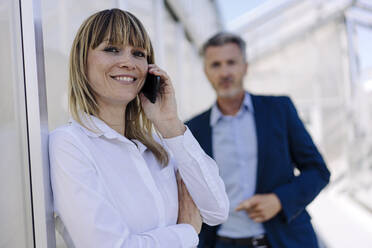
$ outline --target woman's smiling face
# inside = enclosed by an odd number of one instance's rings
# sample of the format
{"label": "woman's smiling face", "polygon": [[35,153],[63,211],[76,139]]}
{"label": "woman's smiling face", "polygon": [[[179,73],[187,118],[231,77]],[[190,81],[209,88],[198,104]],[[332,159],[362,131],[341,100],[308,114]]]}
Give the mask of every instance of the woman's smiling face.
{"label": "woman's smiling face", "polygon": [[142,87],[148,71],[148,66],[146,50],[128,45],[113,45],[108,43],[108,41],[104,41],[94,49],[90,48],[88,52],[87,63],[87,75],[89,84],[94,92],[98,105],[123,105],[125,106],[136,97]]}

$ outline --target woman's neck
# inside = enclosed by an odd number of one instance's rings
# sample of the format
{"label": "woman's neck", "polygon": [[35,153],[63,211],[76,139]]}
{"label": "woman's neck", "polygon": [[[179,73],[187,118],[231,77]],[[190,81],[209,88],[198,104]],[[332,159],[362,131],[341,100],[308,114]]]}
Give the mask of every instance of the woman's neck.
{"label": "woman's neck", "polygon": [[121,105],[109,106],[105,106],[101,104],[100,106],[99,117],[102,120],[109,126],[116,131],[122,135],[125,136],[125,114],[126,106]]}

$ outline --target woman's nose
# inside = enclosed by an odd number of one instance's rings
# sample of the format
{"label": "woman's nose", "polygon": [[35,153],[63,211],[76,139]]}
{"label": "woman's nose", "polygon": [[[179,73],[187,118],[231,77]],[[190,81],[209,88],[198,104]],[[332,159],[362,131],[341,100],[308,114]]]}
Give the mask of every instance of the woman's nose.
{"label": "woman's nose", "polygon": [[124,68],[130,69],[134,69],[135,67],[132,56],[131,55],[129,52],[125,52],[124,50],[123,54],[120,55],[118,63],[119,67]]}

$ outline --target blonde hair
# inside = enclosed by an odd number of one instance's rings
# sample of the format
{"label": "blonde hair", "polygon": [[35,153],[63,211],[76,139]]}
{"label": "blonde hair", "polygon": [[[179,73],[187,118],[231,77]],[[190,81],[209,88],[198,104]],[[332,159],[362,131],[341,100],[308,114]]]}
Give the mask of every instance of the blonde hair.
{"label": "blonde hair", "polygon": [[[107,39],[110,44],[120,44],[129,45],[142,48],[146,50],[147,58],[147,62],[152,65],[155,61],[153,48],[149,37],[141,22],[131,13],[118,9],[110,9],[98,12],[86,19],[80,27],[74,40],[70,54],[69,75],[69,108],[72,116],[77,122],[86,127],[82,122],[79,113],[84,112],[89,115],[98,117],[99,113],[99,107],[92,89],[88,83],[87,72],[87,60],[89,48],[95,49],[102,42]],[[169,158],[168,154],[162,146],[154,140],[152,133],[153,129],[153,123],[145,116],[138,96],[126,106],[125,121],[125,136],[129,139],[137,139],[147,147],[161,164],[165,166],[169,163]]]}

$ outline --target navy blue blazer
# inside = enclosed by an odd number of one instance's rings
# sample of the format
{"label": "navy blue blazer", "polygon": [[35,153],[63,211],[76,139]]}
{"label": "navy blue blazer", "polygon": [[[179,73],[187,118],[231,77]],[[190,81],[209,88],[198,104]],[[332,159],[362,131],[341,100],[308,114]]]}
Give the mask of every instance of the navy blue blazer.
{"label": "navy blue blazer", "polygon": [[[263,223],[269,240],[273,248],[318,248],[316,236],[310,221],[310,217],[305,208],[329,182],[330,174],[323,159],[301,121],[293,104],[289,97],[283,96],[265,96],[251,95],[254,108],[254,115],[256,128],[258,149],[258,161],[256,193],[275,193],[279,198],[283,209],[273,218]],[[186,123],[201,146],[208,155],[213,157],[212,140],[212,128],[210,124],[211,108],[205,112],[195,117]],[[214,247],[215,240],[218,227],[211,227],[204,224],[200,236],[199,248]],[[300,171],[299,175],[294,175],[294,167]]]}

